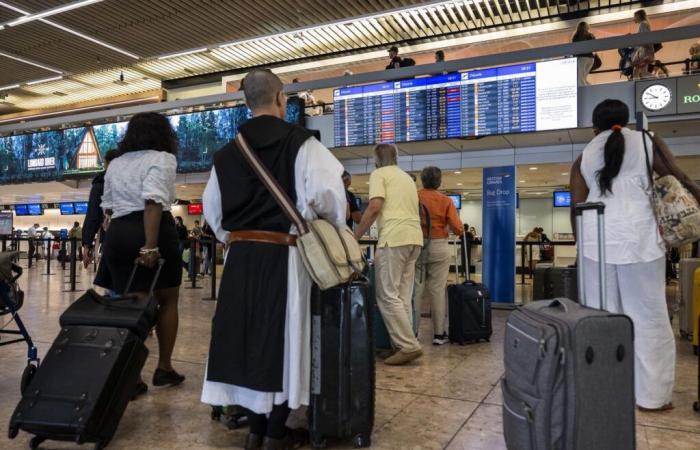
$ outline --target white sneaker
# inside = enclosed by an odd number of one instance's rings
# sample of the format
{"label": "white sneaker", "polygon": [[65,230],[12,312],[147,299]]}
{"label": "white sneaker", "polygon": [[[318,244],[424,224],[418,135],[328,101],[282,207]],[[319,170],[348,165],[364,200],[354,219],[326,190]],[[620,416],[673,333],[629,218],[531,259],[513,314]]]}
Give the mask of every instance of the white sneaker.
{"label": "white sneaker", "polygon": [[435,346],[442,345],[449,343],[449,338],[447,334],[443,334],[442,336],[435,335],[432,342]]}

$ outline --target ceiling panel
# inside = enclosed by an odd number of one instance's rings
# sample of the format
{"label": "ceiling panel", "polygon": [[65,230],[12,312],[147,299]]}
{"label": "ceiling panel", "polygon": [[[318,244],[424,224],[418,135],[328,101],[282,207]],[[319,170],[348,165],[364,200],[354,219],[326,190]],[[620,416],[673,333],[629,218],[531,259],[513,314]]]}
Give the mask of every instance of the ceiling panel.
{"label": "ceiling panel", "polygon": [[32,80],[46,78],[57,75],[56,73],[34,66],[0,56],[0,67],[2,68],[0,71],[0,87],[10,85],[28,80]]}

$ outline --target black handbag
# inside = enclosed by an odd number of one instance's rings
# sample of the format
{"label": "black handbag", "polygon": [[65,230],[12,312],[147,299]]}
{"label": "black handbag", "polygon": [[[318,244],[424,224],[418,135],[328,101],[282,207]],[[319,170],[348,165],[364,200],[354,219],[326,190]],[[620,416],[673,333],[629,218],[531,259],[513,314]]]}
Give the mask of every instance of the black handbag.
{"label": "black handbag", "polygon": [[660,51],[663,47],[663,44],[661,43],[656,43],[652,45],[655,53]]}
{"label": "black handbag", "polygon": [[602,65],[602,61],[598,54],[594,52],[593,57],[593,64],[591,70],[591,72],[596,70],[600,68]]}

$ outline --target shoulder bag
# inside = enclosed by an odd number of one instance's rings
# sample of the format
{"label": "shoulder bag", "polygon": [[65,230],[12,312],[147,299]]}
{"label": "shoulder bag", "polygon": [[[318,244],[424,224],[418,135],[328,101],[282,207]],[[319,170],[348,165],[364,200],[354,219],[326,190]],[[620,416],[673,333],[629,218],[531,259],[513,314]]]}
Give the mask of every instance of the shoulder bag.
{"label": "shoulder bag", "polygon": [[[659,228],[660,234],[667,245],[671,247],[680,247],[685,244],[696,241],[700,238],[700,208],[696,199],[680,181],[673,175],[669,174],[655,179],[653,175],[653,168],[649,161],[649,151],[647,147],[647,135],[654,144],[654,138],[647,130],[643,130],[642,138],[645,152],[645,160],[649,177],[650,189],[649,195],[651,203]],[[659,154],[663,163],[667,165],[663,154]],[[652,146],[652,159],[656,152]]]}
{"label": "shoulder bag", "polygon": [[348,282],[364,271],[365,265],[364,255],[352,231],[345,225],[338,227],[324,219],[306,221],[283,189],[249,146],[242,133],[238,133],[235,140],[240,151],[287,217],[295,226],[298,234],[297,239],[297,247],[304,265],[312,279],[322,290],[328,289]]}

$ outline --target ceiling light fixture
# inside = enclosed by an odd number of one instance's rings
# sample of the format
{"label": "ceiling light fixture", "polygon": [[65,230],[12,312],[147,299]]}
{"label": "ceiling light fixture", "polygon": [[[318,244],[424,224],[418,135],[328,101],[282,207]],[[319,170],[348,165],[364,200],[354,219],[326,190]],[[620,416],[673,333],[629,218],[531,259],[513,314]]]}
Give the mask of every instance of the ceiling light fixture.
{"label": "ceiling light fixture", "polygon": [[14,117],[9,119],[4,119],[0,120],[0,124],[12,122],[16,122],[25,121],[29,119],[33,119],[46,118],[58,115],[94,109],[98,109],[135,103],[140,102],[144,102],[152,100],[160,100],[161,96],[150,96],[152,97],[147,97],[104,104],[74,108],[73,109],[63,110],[25,116]]}
{"label": "ceiling light fixture", "polygon": [[[67,27],[46,19],[40,19],[41,22],[91,42],[127,56],[133,59],[140,59],[140,56],[137,55],[128,51],[112,45],[93,37],[87,35]],[[3,1],[0,1],[0,5],[6,8],[27,16],[32,14],[25,10],[18,8]]]}
{"label": "ceiling light fixture", "polygon": [[2,86],[0,87],[0,91],[11,90],[11,89],[15,89],[20,87],[20,84],[14,84],[12,85]]}
{"label": "ceiling light fixture", "polygon": [[163,55],[158,57],[159,58],[156,59],[161,60],[178,57],[208,51],[208,47],[205,47],[201,48],[189,50],[188,50],[170,54]]}
{"label": "ceiling light fixture", "polygon": [[457,186],[461,186],[464,184],[462,183],[457,183]]}
{"label": "ceiling light fixture", "polygon": [[53,8],[36,13],[26,15],[0,25],[1,28],[17,26],[23,24],[35,21],[40,19],[87,6],[104,1],[102,0],[80,0]]}
{"label": "ceiling light fixture", "polygon": [[31,81],[26,83],[27,86],[35,85],[47,82],[60,80],[63,79],[63,75],[59,75],[59,76],[42,79]]}
{"label": "ceiling light fixture", "polygon": [[567,172],[565,172],[560,175],[564,176],[569,176],[569,173]]}
{"label": "ceiling light fixture", "polygon": [[20,62],[47,70],[53,72],[61,74],[64,73],[61,71],[42,64],[13,55],[5,52],[0,51],[0,56],[15,60]]}
{"label": "ceiling light fixture", "polygon": [[454,174],[458,175],[462,173],[461,171],[455,171]]}
{"label": "ceiling light fixture", "polygon": [[523,180],[518,181],[521,183],[525,183],[527,181]]}
{"label": "ceiling light fixture", "polygon": [[529,170],[534,171],[538,170],[538,167],[530,167]]}

